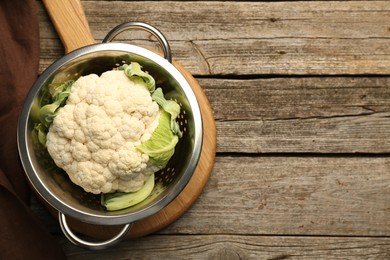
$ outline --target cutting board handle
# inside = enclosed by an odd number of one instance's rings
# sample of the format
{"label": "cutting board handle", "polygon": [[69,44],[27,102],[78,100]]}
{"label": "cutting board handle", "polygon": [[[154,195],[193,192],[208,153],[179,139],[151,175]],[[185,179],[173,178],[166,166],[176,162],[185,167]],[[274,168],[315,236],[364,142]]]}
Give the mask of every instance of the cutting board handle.
{"label": "cutting board handle", "polygon": [[95,41],[89,27],[81,2],[78,0],[42,0],[43,3],[65,48],[65,52],[67,53],[78,48],[95,43]]}

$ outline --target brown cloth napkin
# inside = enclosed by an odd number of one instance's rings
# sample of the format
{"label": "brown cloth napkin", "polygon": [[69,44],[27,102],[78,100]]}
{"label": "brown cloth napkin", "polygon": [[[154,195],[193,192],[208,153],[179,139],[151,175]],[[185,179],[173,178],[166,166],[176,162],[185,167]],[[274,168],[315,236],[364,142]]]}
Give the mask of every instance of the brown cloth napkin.
{"label": "brown cloth napkin", "polygon": [[39,66],[39,30],[37,6],[37,0],[0,0],[0,7],[0,259],[65,259],[64,253],[48,231],[33,214],[27,206],[30,193],[18,155],[16,137],[18,117],[25,97],[29,89],[37,78]]}

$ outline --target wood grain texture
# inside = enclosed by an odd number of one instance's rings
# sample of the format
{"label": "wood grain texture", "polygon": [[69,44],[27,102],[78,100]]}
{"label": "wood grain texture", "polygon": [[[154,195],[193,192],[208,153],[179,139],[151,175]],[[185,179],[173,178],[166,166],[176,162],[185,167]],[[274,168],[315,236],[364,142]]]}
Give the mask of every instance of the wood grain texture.
{"label": "wood grain texture", "polygon": [[[82,1],[94,37],[98,42],[116,25],[129,20],[148,22],[159,28],[169,40],[174,53],[174,58],[194,75],[242,75],[257,74],[300,75],[306,74],[319,75],[362,74],[372,74],[385,75],[390,74],[390,46],[388,42],[390,35],[390,3],[385,1],[355,1],[269,2],[188,2],[172,1],[168,2],[124,1],[113,2],[107,1]],[[45,11],[40,9],[40,17],[42,48],[42,58],[41,69],[45,68],[64,52],[46,16]],[[121,36],[121,40],[141,39],[135,34]],[[141,40],[141,44],[150,44]]]}
{"label": "wood grain texture", "polygon": [[289,77],[284,78],[226,79],[199,79],[211,103],[217,123],[218,139],[218,152],[253,153],[390,153],[390,97],[389,78],[385,77]]}
{"label": "wood grain texture", "polygon": [[77,0],[58,0],[54,1],[46,0],[42,0],[47,11],[49,15],[64,46],[66,53],[89,44],[94,44],[95,42],[90,31],[88,22],[86,18],[82,4]]}
{"label": "wood grain texture", "polygon": [[253,236],[221,235],[200,236],[202,235],[186,236],[170,235],[168,236],[154,235],[133,241],[126,241],[104,252],[88,252],[82,249],[75,247],[63,239],[60,239],[67,253],[68,258],[75,260],[80,259],[84,260],[93,259],[167,259],[208,259],[213,260],[217,259],[226,260],[251,259],[271,259],[269,260],[285,259],[389,259],[390,255],[390,238],[353,238],[331,237],[275,237]]}
{"label": "wood grain texture", "polygon": [[224,157],[218,156],[216,161],[214,170],[204,191],[192,208],[180,219],[163,231],[167,234],[230,234],[253,235],[291,235],[390,236],[390,157],[335,157],[331,156],[317,157],[297,157],[277,156],[255,157]]}

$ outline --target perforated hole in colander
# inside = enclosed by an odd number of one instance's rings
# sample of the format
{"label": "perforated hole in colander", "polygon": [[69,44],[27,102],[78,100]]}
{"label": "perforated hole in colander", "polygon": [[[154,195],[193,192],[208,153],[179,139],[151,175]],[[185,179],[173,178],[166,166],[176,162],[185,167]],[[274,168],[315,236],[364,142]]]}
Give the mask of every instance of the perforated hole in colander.
{"label": "perforated hole in colander", "polygon": [[[165,187],[170,185],[175,180],[176,168],[176,164],[180,162],[178,159],[180,153],[181,152],[176,150],[180,149],[180,139],[179,142],[175,149],[175,154],[166,167],[155,174],[155,182],[161,184]],[[181,108],[179,116],[176,119],[183,134],[183,135],[182,139],[187,133],[187,128],[188,120],[186,114],[187,114],[183,107],[182,103],[181,103],[176,99],[171,99],[173,100],[179,104]]]}

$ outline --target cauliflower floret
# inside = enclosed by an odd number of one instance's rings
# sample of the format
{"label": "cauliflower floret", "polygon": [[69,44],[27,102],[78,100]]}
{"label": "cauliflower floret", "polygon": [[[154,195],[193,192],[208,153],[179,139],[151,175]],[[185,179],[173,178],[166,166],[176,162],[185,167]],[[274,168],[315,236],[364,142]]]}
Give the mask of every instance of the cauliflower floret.
{"label": "cauliflower floret", "polygon": [[49,129],[46,145],[49,153],[58,167],[64,169],[74,183],[80,186],[86,191],[95,194],[113,192],[133,192],[139,190],[151,174],[159,169],[149,162],[149,157],[137,150],[136,146],[148,140],[158,124],[160,115],[159,106],[153,101],[147,88],[143,85],[130,80],[122,71],[108,71],[99,76],[93,74],[82,77],[75,81],[66,104],[58,113]]}

